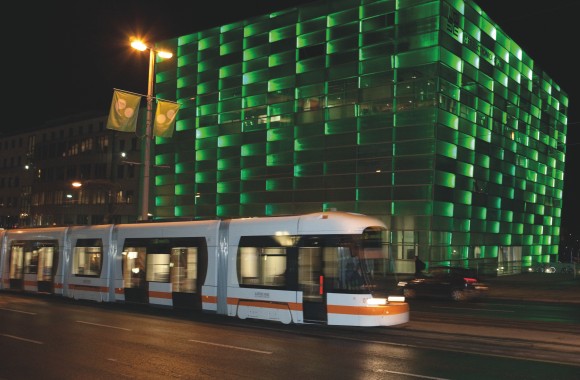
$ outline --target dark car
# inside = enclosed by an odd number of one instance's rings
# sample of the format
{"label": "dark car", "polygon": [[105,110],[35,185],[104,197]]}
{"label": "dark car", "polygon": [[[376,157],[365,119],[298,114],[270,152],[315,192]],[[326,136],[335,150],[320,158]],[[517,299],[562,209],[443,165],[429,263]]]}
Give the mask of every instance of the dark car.
{"label": "dark car", "polygon": [[398,285],[402,290],[402,294],[409,299],[422,297],[439,298],[445,298],[457,301],[464,301],[485,296],[487,294],[488,286],[480,281],[475,270],[467,268],[446,266],[432,267],[426,272],[409,281],[401,281]]}

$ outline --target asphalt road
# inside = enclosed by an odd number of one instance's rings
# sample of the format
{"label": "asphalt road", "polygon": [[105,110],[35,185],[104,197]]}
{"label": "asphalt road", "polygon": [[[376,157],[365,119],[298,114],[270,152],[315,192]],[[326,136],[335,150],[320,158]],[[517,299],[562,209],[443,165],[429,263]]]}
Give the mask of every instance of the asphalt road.
{"label": "asphalt road", "polygon": [[181,315],[170,311],[114,304],[97,304],[67,300],[57,301],[53,298],[0,294],[0,379],[109,379],[113,378],[146,379],[315,379],[464,379],[544,379],[558,373],[558,379],[576,379],[580,373],[580,350],[567,352],[561,349],[555,357],[548,343],[521,337],[490,335],[487,330],[497,329],[498,320],[493,320],[484,327],[482,321],[475,325],[459,324],[465,309],[483,307],[481,303],[456,305],[455,313],[435,312],[426,318],[412,317],[412,321],[402,326],[374,328],[347,328],[318,325],[286,325],[216,316],[199,313]]}

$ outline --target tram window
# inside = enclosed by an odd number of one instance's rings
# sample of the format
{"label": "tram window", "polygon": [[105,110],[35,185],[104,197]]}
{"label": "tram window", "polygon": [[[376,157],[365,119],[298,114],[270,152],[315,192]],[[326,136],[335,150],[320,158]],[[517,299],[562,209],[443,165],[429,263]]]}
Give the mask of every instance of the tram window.
{"label": "tram window", "polygon": [[[303,293],[303,298],[311,301],[322,300],[322,297],[320,293],[320,279],[322,272],[322,264],[321,255],[323,255],[326,261],[327,258],[326,249],[324,255],[319,247],[300,247],[298,260],[299,272],[298,278],[299,288]],[[332,281],[332,277],[324,279],[330,281],[330,288],[333,288]],[[331,275],[332,271],[329,267],[329,274]]]}
{"label": "tram window", "polygon": [[[124,245],[123,256],[123,270],[125,287],[137,287],[144,284],[144,281],[153,282],[172,283],[173,290],[177,292],[196,292],[198,283],[203,282],[205,278],[205,267],[207,263],[207,245],[205,239],[201,237],[194,237],[154,238],[127,238]],[[197,268],[202,268],[199,273]]]}
{"label": "tram window", "polygon": [[389,235],[386,229],[376,227],[372,227],[366,229],[363,235],[362,243],[362,252],[360,256],[362,269],[375,284],[385,286],[389,280],[388,275],[391,271],[392,266],[389,239]]}
{"label": "tram window", "polygon": [[22,274],[37,274],[37,280],[50,280],[53,274],[53,261],[58,253],[58,243],[55,241],[50,241],[15,241],[11,248],[11,253],[10,272],[11,278],[21,278]]}
{"label": "tram window", "polygon": [[16,245],[11,247],[10,266],[10,279],[22,279],[23,275],[23,267],[24,247],[20,245]]}
{"label": "tram window", "polygon": [[103,251],[101,239],[93,239],[95,240],[87,239],[79,239],[77,242],[73,252],[73,261],[72,274],[79,276],[99,276],[102,269]]}
{"label": "tram window", "polygon": [[353,256],[350,248],[345,245],[340,247],[326,247],[324,250],[324,267],[325,285],[327,290],[354,291],[359,291],[363,289],[366,284],[365,278],[360,261],[357,257]]}
{"label": "tram window", "polygon": [[39,248],[38,252],[37,273],[37,281],[50,281],[52,278],[54,252],[54,246],[47,246]]}
{"label": "tram window", "polygon": [[137,288],[143,286],[145,283],[145,259],[146,255],[145,248],[141,247],[125,247],[122,253],[123,257],[123,273],[124,287],[129,288]]}
{"label": "tram window", "polygon": [[192,293],[197,291],[196,281],[198,276],[197,272],[198,250],[196,247],[176,247],[171,250],[170,274],[171,278],[172,288],[174,292]]}
{"label": "tram window", "polygon": [[241,285],[265,286],[270,287],[285,287],[286,283],[285,273],[286,271],[286,252],[285,248],[277,247],[272,248],[260,247],[240,247],[238,257],[238,278]]}
{"label": "tram window", "polygon": [[35,274],[37,273],[38,261],[38,250],[34,249],[35,250],[29,250],[25,251],[24,256],[24,273],[29,274]]}
{"label": "tram window", "polygon": [[152,253],[148,253],[147,257],[146,274],[146,280],[152,282],[169,282],[170,260],[170,254]]}

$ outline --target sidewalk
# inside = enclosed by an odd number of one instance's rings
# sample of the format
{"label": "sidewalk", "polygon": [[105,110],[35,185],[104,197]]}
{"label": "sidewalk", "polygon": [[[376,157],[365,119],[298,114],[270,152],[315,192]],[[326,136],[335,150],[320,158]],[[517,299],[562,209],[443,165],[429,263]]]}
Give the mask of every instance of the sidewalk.
{"label": "sidewalk", "polygon": [[580,275],[566,274],[532,273],[485,278],[481,280],[489,285],[488,298],[519,300],[535,300],[541,302],[572,303],[576,303],[580,304]]}

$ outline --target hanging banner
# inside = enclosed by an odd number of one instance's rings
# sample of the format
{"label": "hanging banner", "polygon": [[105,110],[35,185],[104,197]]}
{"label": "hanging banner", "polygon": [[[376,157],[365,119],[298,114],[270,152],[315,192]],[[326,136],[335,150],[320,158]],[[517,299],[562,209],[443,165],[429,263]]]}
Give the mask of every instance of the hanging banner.
{"label": "hanging banner", "polygon": [[137,124],[141,96],[125,92],[115,89],[106,128],[123,132],[135,132]]}
{"label": "hanging banner", "polygon": [[180,107],[180,104],[168,101],[158,100],[157,105],[154,122],[153,134],[158,137],[163,137],[167,138],[172,137],[177,113]]}

